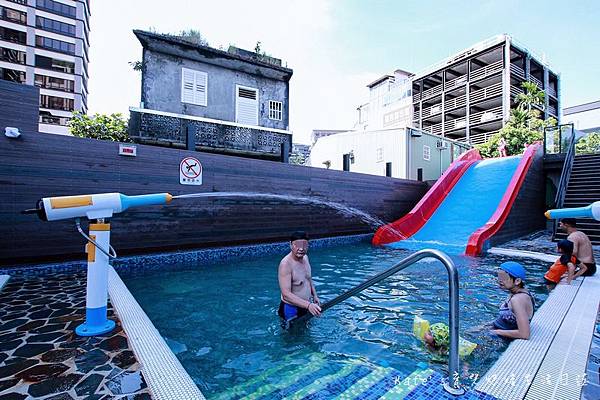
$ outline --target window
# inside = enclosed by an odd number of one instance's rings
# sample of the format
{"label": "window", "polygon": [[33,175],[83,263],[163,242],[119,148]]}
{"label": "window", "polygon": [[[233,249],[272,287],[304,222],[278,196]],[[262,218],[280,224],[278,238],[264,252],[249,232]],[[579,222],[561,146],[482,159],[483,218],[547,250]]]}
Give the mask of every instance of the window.
{"label": "window", "polygon": [[0,26],[0,39],[7,41],[16,43],[26,45],[26,34],[27,33]]}
{"label": "window", "polygon": [[14,63],[22,64],[26,64],[26,53],[21,51],[5,48],[0,48],[0,60],[9,62]]}
{"label": "window", "polygon": [[40,95],[40,107],[45,108],[68,111],[74,111],[74,103],[73,99],[68,99],[60,97],[53,96],[47,95]]}
{"label": "window", "polygon": [[41,68],[48,69],[60,72],[68,73],[73,74],[75,73],[75,63],[61,60],[59,60],[43,56],[36,55],[35,62],[35,66]]}
{"label": "window", "polygon": [[392,162],[388,162],[386,163],[386,167],[385,176],[388,177],[392,177]]}
{"label": "window", "polygon": [[67,117],[61,117],[52,115],[50,112],[46,111],[40,111],[39,119],[39,123],[48,124],[54,125],[67,126],[67,125],[71,118]]}
{"label": "window", "polygon": [[350,154],[343,154],[342,167],[343,165],[343,171],[350,171]]}
{"label": "window", "polygon": [[39,28],[57,33],[71,36],[75,36],[76,30],[75,25],[69,24],[43,17],[37,16],[36,19],[36,26]]}
{"label": "window", "polygon": [[282,106],[283,108],[282,102],[274,101],[269,101],[269,119],[281,121],[282,119]]}
{"label": "window", "polygon": [[17,10],[12,9],[5,7],[0,6],[0,18],[14,23],[22,24],[27,25],[27,13]]}
{"label": "window", "polygon": [[6,68],[0,68],[0,79],[19,83],[25,83],[26,81],[26,73],[24,72]]}
{"label": "window", "polygon": [[196,105],[207,106],[207,86],[208,76],[206,72],[192,70],[186,68],[182,68],[182,90],[181,101],[184,103],[194,104]]}
{"label": "window", "polygon": [[376,151],[376,162],[382,162],[383,160],[383,148],[377,148]]}
{"label": "window", "polygon": [[27,0],[8,0],[8,1],[18,4],[23,5],[27,5]]}
{"label": "window", "polygon": [[236,85],[236,122],[248,125],[258,125],[258,89]]}
{"label": "window", "polygon": [[76,18],[76,8],[62,3],[51,0],[36,0],[36,7],[39,9],[51,12],[57,14],[73,18]]}
{"label": "window", "polygon": [[74,92],[74,81],[65,79],[35,74],[35,86],[43,88],[58,90],[69,92]]}
{"label": "window", "polygon": [[423,158],[424,160],[429,161],[430,160],[431,150],[430,146],[424,145],[423,146]]}
{"label": "window", "polygon": [[66,42],[59,40],[46,37],[42,36],[36,36],[36,46],[39,47],[65,53],[75,55],[75,44]]}

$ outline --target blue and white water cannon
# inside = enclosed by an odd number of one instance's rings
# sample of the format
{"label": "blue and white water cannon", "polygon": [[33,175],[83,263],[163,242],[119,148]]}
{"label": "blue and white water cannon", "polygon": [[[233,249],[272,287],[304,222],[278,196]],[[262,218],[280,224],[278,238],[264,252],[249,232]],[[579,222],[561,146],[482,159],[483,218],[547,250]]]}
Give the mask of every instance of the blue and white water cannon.
{"label": "blue and white water cannon", "polygon": [[[54,197],[49,197],[38,200],[36,209],[22,211],[26,214],[37,214],[43,221],[53,221],[74,218],[78,230],[88,241],[85,248],[87,255],[87,270],[86,321],[74,329],[79,336],[94,336],[109,332],[115,327],[115,323],[107,318],[108,276],[109,258],[116,258],[116,253],[110,244],[110,224],[104,220],[132,207],[169,204],[173,197],[170,193],[163,193],[132,196],[128,196],[118,193],[104,193],[87,195]],[[79,220],[82,216],[90,219],[89,230],[89,235],[85,234],[81,228]]]}
{"label": "blue and white water cannon", "polygon": [[549,219],[576,218],[592,218],[596,220],[600,221],[600,201],[597,201],[585,207],[554,209],[546,211],[545,216]]}

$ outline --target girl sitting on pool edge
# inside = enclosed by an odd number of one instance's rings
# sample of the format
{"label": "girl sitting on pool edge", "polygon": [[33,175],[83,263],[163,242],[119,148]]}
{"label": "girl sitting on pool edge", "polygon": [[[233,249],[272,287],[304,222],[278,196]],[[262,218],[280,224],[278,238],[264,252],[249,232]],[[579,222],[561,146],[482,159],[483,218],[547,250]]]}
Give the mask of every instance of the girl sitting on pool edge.
{"label": "girl sitting on pool edge", "polygon": [[530,337],[530,322],[533,316],[535,307],[535,300],[529,291],[525,287],[526,270],[520,263],[510,261],[501,264],[497,273],[499,286],[510,293],[508,297],[500,306],[498,317],[493,323],[492,333],[510,339],[523,339],[528,340]]}
{"label": "girl sitting on pool edge", "polygon": [[573,256],[574,244],[569,240],[563,239],[557,242],[557,250],[561,255],[549,269],[544,276],[544,280],[548,290],[553,290],[565,274],[567,275],[566,282],[569,286],[572,280],[584,274],[587,270],[587,266],[581,262],[581,265],[575,256]]}

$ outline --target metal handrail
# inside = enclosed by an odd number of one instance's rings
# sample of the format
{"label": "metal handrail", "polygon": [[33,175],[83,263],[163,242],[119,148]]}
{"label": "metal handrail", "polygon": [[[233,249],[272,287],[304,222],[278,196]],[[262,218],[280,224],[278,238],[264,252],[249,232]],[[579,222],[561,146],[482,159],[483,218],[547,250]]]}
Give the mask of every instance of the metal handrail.
{"label": "metal handrail", "polygon": [[[571,133],[570,142],[566,153],[564,162],[555,199],[555,208],[562,208],[572,168],[575,155],[575,130],[571,124]],[[556,236],[558,224],[558,220],[554,220],[553,227],[552,240],[554,240]],[[560,136],[559,141],[560,150],[562,150],[562,129],[562,125],[558,127]]]}
{"label": "metal handrail", "polygon": [[[459,282],[458,271],[452,260],[444,253],[440,251],[431,249],[423,249],[412,254],[400,261],[392,267],[372,277],[366,281],[331,300],[320,307],[322,312],[332,307],[374,285],[396,273],[425,258],[433,258],[438,260],[443,263],[448,273],[449,285],[449,332],[450,336],[448,380],[444,384],[444,389],[450,393],[455,394],[461,394],[465,391],[460,387],[459,360]],[[294,325],[312,318],[312,314],[308,313],[303,316],[296,319],[292,322]]]}

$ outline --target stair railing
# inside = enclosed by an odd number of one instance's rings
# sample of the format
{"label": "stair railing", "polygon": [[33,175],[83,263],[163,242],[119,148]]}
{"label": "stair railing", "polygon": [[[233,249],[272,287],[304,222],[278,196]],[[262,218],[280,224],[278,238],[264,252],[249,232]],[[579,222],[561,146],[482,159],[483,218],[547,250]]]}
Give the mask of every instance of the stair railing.
{"label": "stair railing", "polygon": [[[575,148],[576,141],[575,138],[575,131],[572,124],[566,124],[571,127],[571,132],[568,145],[566,151],[564,162],[555,199],[555,208],[562,208],[564,204],[564,200],[566,193],[572,169],[574,158],[576,153]],[[558,220],[554,220],[553,225],[552,240],[555,240],[558,227]],[[562,149],[562,130],[563,126],[560,126],[561,132],[561,151]]]}
{"label": "stair railing", "polygon": [[[425,258],[433,258],[439,260],[445,267],[447,271],[449,283],[449,328],[450,340],[448,370],[448,378],[444,383],[444,389],[448,392],[454,395],[459,395],[464,394],[464,390],[460,385],[459,362],[459,282],[458,271],[452,260],[444,253],[440,251],[431,249],[425,249],[416,252],[403,259],[390,268],[374,276],[362,283],[321,306],[321,310],[324,311],[341,302],[353,296]],[[313,315],[307,312],[307,314],[293,321],[293,325],[309,320]]]}

